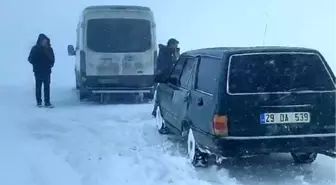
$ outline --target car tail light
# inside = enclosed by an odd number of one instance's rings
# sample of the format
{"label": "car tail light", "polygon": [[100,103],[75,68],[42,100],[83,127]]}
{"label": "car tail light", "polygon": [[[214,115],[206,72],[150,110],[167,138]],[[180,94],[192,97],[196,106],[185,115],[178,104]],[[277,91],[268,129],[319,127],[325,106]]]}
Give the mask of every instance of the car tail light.
{"label": "car tail light", "polygon": [[213,131],[215,135],[220,136],[227,136],[228,134],[228,118],[227,116],[219,115],[214,115],[213,120]]}

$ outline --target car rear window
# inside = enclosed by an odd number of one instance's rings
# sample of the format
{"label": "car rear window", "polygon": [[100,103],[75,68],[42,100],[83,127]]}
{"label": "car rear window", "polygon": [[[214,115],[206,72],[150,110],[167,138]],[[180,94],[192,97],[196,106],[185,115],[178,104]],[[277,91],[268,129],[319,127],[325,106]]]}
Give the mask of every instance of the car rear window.
{"label": "car rear window", "polygon": [[228,89],[229,93],[266,93],[300,91],[326,91],[335,90],[335,84],[332,79],[332,78],[322,60],[317,54],[299,53],[266,53],[264,54],[256,54],[234,55],[231,58],[229,62]]}

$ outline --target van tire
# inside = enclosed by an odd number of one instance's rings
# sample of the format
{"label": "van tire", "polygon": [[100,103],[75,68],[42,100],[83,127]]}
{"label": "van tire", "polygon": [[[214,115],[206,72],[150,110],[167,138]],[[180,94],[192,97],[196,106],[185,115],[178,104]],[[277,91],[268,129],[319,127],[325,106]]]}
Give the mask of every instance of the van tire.
{"label": "van tire", "polygon": [[76,86],[76,90],[79,90],[80,88],[79,84],[78,81],[79,83],[78,78],[79,80],[77,73],[75,69],[75,80]]}
{"label": "van tire", "polygon": [[89,94],[87,90],[83,88],[79,87],[79,97],[80,101],[81,101],[88,98]]}
{"label": "van tire", "polygon": [[154,99],[154,92],[149,92],[151,93],[145,93],[144,96],[145,99],[150,101]]}

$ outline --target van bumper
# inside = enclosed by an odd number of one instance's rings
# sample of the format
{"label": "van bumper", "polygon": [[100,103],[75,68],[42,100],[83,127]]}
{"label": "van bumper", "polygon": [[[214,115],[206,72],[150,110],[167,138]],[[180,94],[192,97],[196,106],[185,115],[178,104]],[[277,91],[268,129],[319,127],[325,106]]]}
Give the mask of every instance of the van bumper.
{"label": "van bumper", "polygon": [[121,93],[153,93],[154,91],[154,76],[152,75],[119,75],[117,76],[89,76],[85,78],[82,82],[82,86],[88,91],[92,93],[100,94]]}
{"label": "van bumper", "polygon": [[330,133],[326,134],[320,134],[300,135],[289,137],[284,136],[278,137],[247,137],[241,137],[213,138],[213,152],[226,157],[231,157],[262,154],[275,153],[305,152],[311,152],[322,153],[325,151],[335,151],[335,140],[336,138],[335,133]]}
{"label": "van bumper", "polygon": [[113,93],[117,94],[132,93],[151,93],[153,92],[153,88],[147,89],[87,89],[92,92],[90,93],[97,94],[109,94]]}

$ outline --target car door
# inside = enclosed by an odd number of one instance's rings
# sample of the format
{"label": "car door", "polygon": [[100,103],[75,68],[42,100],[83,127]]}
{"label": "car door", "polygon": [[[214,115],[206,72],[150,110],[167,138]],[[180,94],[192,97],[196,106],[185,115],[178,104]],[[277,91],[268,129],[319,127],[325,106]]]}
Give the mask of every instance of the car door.
{"label": "car door", "polygon": [[174,66],[171,74],[170,74],[168,79],[166,83],[163,83],[159,85],[157,95],[159,99],[159,104],[162,115],[162,116],[168,123],[173,124],[174,120],[172,112],[172,102],[174,90],[175,90],[179,87],[177,87],[178,79],[179,79],[182,72],[183,67],[186,60],[186,57],[180,57],[179,59]]}
{"label": "car door", "polygon": [[[220,60],[215,58],[205,57],[201,57],[199,60],[196,68],[195,89],[191,91],[191,99],[189,103],[188,114],[189,118],[193,125],[193,129],[199,132],[195,132],[195,137],[206,137],[206,135],[200,133],[208,133],[212,130],[212,126],[213,114],[216,106],[216,102],[214,100],[214,92],[216,92],[217,87],[220,74]],[[200,139],[200,141],[206,141],[206,139]]]}
{"label": "car door", "polygon": [[173,120],[174,124],[173,126],[177,128],[176,129],[180,131],[182,122],[186,115],[187,108],[190,98],[191,83],[192,77],[191,73],[197,61],[197,58],[191,57],[189,59],[188,57],[183,68],[182,73],[178,81],[177,87],[175,88],[174,89],[172,100],[172,114],[174,121]]}

